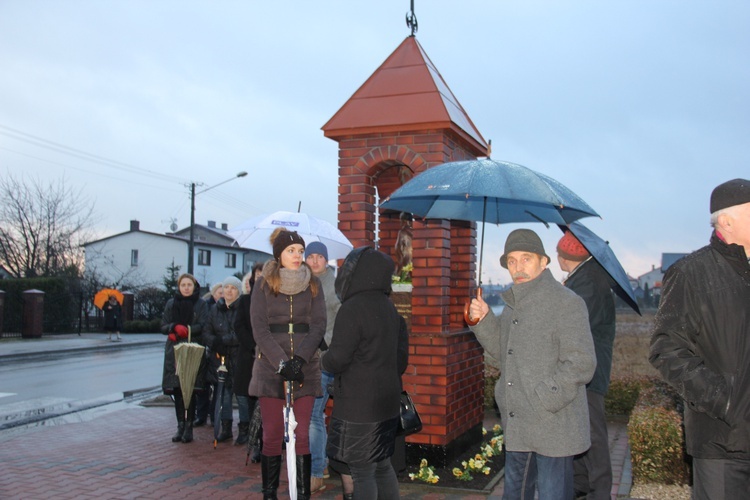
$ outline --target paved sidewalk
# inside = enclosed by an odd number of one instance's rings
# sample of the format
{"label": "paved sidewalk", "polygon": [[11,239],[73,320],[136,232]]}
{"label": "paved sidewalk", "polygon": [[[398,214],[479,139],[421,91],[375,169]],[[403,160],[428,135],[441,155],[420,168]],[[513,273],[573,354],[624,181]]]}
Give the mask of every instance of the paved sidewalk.
{"label": "paved sidewalk", "polygon": [[[195,440],[192,444],[170,443],[175,427],[174,409],[165,407],[144,407],[135,403],[120,403],[108,408],[84,412],[79,421],[57,425],[42,424],[38,426],[0,431],[0,499],[83,498],[112,499],[186,499],[214,497],[229,499],[261,498],[260,464],[245,464],[246,449],[225,442],[213,450],[213,429],[208,427],[195,428]],[[46,354],[84,349],[128,349],[164,340],[158,334],[124,335],[123,343],[110,342],[101,334],[83,334],[83,336],[55,336],[32,340],[0,339],[0,362],[39,358]],[[609,429],[611,454],[614,475],[613,498],[626,498],[631,488],[630,462],[625,422],[612,422]],[[503,490],[502,479],[489,495],[475,492],[439,490],[417,483],[401,485],[402,499],[457,500],[501,499]],[[325,491],[312,495],[316,499],[342,499],[338,481],[330,479]],[[280,498],[286,497],[286,483],[281,482]],[[495,415],[488,414],[486,427],[494,423]]]}

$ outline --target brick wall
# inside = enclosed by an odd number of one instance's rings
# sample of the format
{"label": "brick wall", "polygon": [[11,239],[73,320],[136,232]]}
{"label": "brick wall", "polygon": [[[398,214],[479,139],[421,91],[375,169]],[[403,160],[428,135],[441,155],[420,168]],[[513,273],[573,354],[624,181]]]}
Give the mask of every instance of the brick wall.
{"label": "brick wall", "polygon": [[[407,458],[428,457],[431,463],[446,464],[466,446],[471,446],[481,439],[481,425],[483,418],[483,359],[481,347],[463,321],[463,307],[475,285],[476,223],[444,220],[416,221],[412,221],[413,286],[411,302],[410,364],[403,378],[405,388],[413,397],[424,423],[423,431],[407,438],[411,452],[407,451]],[[432,166],[447,162],[474,158],[459,136],[450,130],[425,130],[374,134],[367,136],[352,135],[339,138],[339,228],[356,247],[377,244],[379,249],[392,256],[401,222],[397,216],[378,217],[376,201],[384,199],[409,179]]]}

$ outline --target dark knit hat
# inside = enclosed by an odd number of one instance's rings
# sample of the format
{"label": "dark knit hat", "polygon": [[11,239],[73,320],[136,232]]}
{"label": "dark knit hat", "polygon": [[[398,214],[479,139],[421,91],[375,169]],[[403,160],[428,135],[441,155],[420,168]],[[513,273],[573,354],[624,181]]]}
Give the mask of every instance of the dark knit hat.
{"label": "dark knit hat", "polygon": [[560,240],[557,245],[557,251],[560,256],[568,260],[579,262],[587,259],[590,255],[588,251],[574,235],[569,229]]}
{"label": "dark knit hat", "polygon": [[501,266],[507,269],[507,255],[512,252],[516,251],[531,252],[547,258],[548,262],[552,261],[545,252],[542,242],[538,235],[534,231],[527,229],[517,229],[510,233],[505,243],[504,253],[500,258]]}
{"label": "dark knit hat", "polygon": [[282,252],[291,245],[295,244],[299,244],[305,247],[305,243],[302,237],[297,232],[287,231],[281,231],[276,237],[273,243],[273,257],[278,261]]}
{"label": "dark knit hat", "polygon": [[323,256],[326,261],[329,260],[328,256],[328,252],[327,248],[325,244],[319,241],[313,241],[306,247],[305,252],[306,257],[314,254],[318,254]]}
{"label": "dark knit hat", "polygon": [[744,204],[750,202],[750,180],[737,178],[726,182],[716,187],[711,194],[710,203],[710,213],[714,213],[720,210],[733,206]]}

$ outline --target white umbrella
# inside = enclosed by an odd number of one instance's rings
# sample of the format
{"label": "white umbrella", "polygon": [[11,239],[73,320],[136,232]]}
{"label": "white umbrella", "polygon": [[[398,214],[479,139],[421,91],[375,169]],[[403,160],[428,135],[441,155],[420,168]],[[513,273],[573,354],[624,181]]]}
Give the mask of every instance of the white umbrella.
{"label": "white umbrella", "polygon": [[293,409],[291,391],[291,386],[293,382],[285,382],[286,396],[286,404],[283,410],[284,411],[285,433],[284,439],[286,443],[286,460],[287,464],[289,495],[292,500],[297,500],[297,494],[296,457],[296,436],[294,432],[296,428],[297,424]]}
{"label": "white umbrella", "polygon": [[327,246],[329,259],[344,259],[353,248],[353,246],[340,230],[328,222],[304,213],[279,211],[273,213],[256,216],[251,218],[228,230],[228,235],[235,239],[240,247],[252,249],[272,254],[273,252],[269,237],[278,227],[284,227],[289,230],[298,232],[308,245],[311,241],[319,241]]}

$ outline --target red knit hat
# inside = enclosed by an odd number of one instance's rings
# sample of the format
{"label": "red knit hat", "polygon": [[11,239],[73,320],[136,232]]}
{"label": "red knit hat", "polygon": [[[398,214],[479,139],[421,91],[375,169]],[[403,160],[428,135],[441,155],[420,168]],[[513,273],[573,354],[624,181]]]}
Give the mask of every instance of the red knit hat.
{"label": "red knit hat", "polygon": [[560,256],[568,260],[580,262],[588,258],[590,254],[577,238],[573,234],[571,231],[566,231],[564,235],[557,244],[557,251]]}

